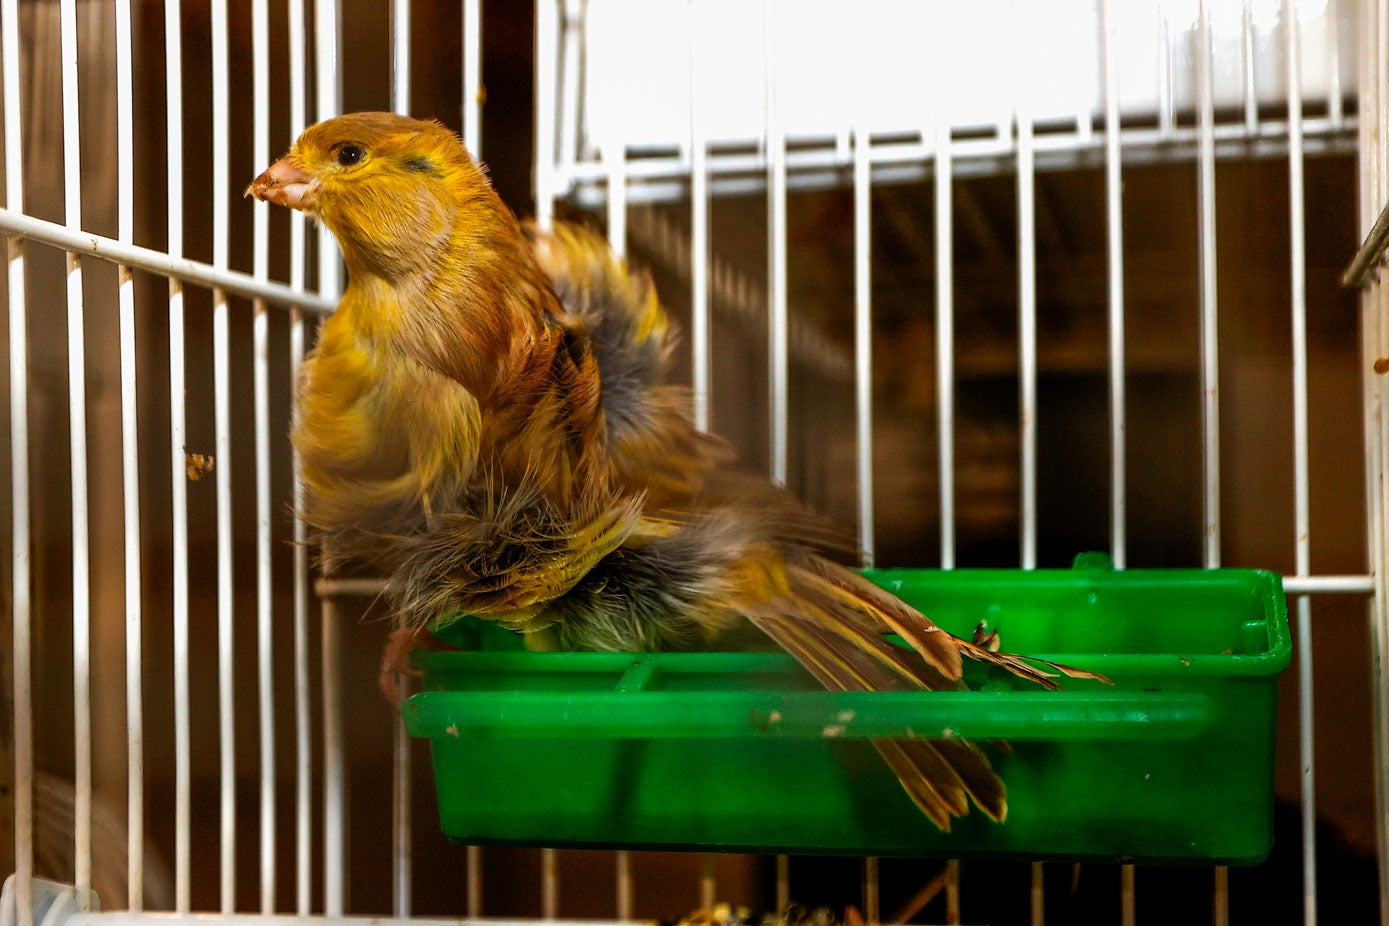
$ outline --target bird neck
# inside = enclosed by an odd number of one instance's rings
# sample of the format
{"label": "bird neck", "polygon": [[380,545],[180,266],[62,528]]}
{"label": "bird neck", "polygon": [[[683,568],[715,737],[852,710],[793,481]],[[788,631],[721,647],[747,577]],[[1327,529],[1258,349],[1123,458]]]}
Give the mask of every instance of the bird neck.
{"label": "bird neck", "polygon": [[553,318],[561,312],[553,289],[526,242],[514,217],[499,200],[459,203],[450,234],[423,241],[409,263],[397,262],[389,275],[372,262],[357,259],[344,247],[350,277],[345,302],[364,307],[351,321],[358,334],[373,344],[389,345],[462,383],[484,408],[498,408],[526,399],[514,394],[533,378],[532,369],[548,363]]}

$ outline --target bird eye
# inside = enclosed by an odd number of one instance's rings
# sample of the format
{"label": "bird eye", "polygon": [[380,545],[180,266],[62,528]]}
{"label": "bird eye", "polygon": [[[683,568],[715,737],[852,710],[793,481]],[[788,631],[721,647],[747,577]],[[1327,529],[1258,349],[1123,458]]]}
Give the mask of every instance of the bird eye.
{"label": "bird eye", "polygon": [[355,165],[365,158],[365,151],[361,146],[354,144],[347,144],[340,147],[337,152],[337,161],[341,166],[348,167]]}

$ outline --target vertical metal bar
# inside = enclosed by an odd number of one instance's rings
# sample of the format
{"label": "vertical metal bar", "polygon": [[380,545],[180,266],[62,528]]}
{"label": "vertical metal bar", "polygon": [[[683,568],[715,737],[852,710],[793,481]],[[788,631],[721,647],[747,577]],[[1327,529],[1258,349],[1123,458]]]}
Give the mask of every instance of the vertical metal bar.
{"label": "vertical metal bar", "polygon": [[1036,567],[1036,461],[1037,367],[1035,187],[1033,132],[1029,86],[1036,76],[1027,65],[1027,51],[1034,39],[1029,26],[1028,5],[1014,2],[1013,17],[1016,43],[1013,50],[1021,79],[1016,87],[1015,110],[1017,137],[1017,186],[1016,193],[1018,258],[1019,368],[1021,529],[1020,544],[1022,569],[1031,569]]}
{"label": "vertical metal bar", "polygon": [[1109,324],[1109,391],[1111,478],[1110,518],[1112,563],[1118,570],[1126,567],[1126,367],[1122,188],[1118,70],[1117,62],[1118,24],[1111,8],[1112,0],[1103,0],[1101,5],[1105,106],[1105,156],[1106,226]]}
{"label": "vertical metal bar", "polygon": [[[410,741],[402,716],[396,716],[393,749],[393,908],[395,917],[403,919],[411,916],[412,870],[411,843],[412,838],[411,819],[411,764]],[[410,693],[408,680],[403,676],[397,679],[398,695],[402,702]]]}
{"label": "vertical metal bar", "polygon": [[[322,598],[321,646],[324,755],[323,788],[323,840],[324,912],[328,917],[342,917],[345,913],[346,781],[341,696],[340,618],[336,598]],[[325,563],[325,574],[330,570]]]}
{"label": "vertical metal bar", "polygon": [[[27,318],[24,244],[20,238],[8,238],[7,244],[7,273],[12,519],[11,537],[14,782],[14,835],[16,926],[34,926],[32,881],[34,862],[33,829],[33,791],[34,757],[31,649],[30,532],[28,446]],[[14,210],[24,210],[20,54],[20,20],[18,0],[0,0],[0,67],[3,71],[4,115],[5,207]]]}
{"label": "vertical metal bar", "polygon": [[709,853],[700,853],[700,907],[704,910],[712,911],[717,901],[717,883],[715,867],[715,856]]}
{"label": "vertical metal bar", "polygon": [[481,107],[484,101],[482,79],[483,45],[481,28],[482,0],[464,0],[462,17],[463,41],[463,142],[474,158],[482,157]]}
{"label": "vertical metal bar", "polygon": [[951,127],[943,106],[938,106],[935,129],[935,215],[936,329],[941,561],[942,568],[949,569],[955,566],[954,431],[954,400],[953,249],[953,217]]}
{"label": "vertical metal bar", "polygon": [[[75,785],[74,789],[75,885],[79,909],[89,910],[91,879],[92,775],[90,675],[90,602],[88,485],[85,392],[85,336],[82,272],[78,255],[67,252],[67,346],[71,473],[74,729]],[[81,182],[78,85],[77,13],[75,0],[62,0],[60,7],[61,64],[62,76],[65,225],[74,229],[81,229]]]}
{"label": "vertical metal bar", "polygon": [[[330,916],[344,916],[346,904],[346,773],[344,756],[340,678],[340,633],[337,603],[329,597],[321,602],[321,663],[324,752],[323,791],[323,841],[324,913]],[[340,10],[338,0],[315,0],[315,32],[316,118],[321,121],[341,112],[339,53]],[[335,244],[327,231],[320,228],[318,242],[318,270],[319,292],[330,299],[340,293],[340,263]]]}
{"label": "vertical metal bar", "polygon": [[1328,116],[1333,129],[1341,129],[1344,123],[1344,106],[1340,59],[1340,0],[1328,0],[1325,13],[1327,26],[1328,87]]}
{"label": "vertical metal bar", "polygon": [[[257,610],[258,690],[260,743],[260,873],[261,913],[268,915],[275,912],[276,878],[276,833],[274,670],[271,499],[271,439],[269,401],[268,317],[264,300],[253,300],[253,347],[256,450],[255,468],[257,531]],[[258,167],[269,163],[269,48],[270,42],[268,0],[252,0],[252,34],[254,118],[253,163]],[[260,280],[268,277],[268,204],[256,200],[253,204],[253,272]]]}
{"label": "vertical metal bar", "polygon": [[[143,736],[141,566],[139,502],[137,374],[133,277],[129,267],[118,267],[118,289],[121,365],[122,452],[126,650],[127,801],[127,903],[131,912],[143,910],[144,852],[144,755]],[[116,0],[115,9],[118,191],[118,240],[128,244],[133,242],[133,42],[130,0]]]}
{"label": "vertical metal bar", "polygon": [[[341,112],[339,53],[340,13],[339,0],[315,0],[315,62],[316,120],[321,121],[337,115]],[[339,256],[336,244],[325,228],[318,229],[318,290],[324,297],[335,298],[341,291],[341,272]]]}
{"label": "vertical metal bar", "polygon": [[860,124],[853,129],[853,150],[854,242],[855,264],[854,270],[855,302],[854,306],[856,430],[858,515],[858,541],[863,567],[873,567],[875,557],[873,497],[872,346],[871,251],[871,136],[866,127]]}
{"label": "vertical metal bar", "polygon": [[391,33],[392,61],[391,86],[392,90],[392,109],[397,113],[408,115],[410,110],[411,88],[410,22],[411,16],[411,0],[391,0]]}
{"label": "vertical metal bar", "polygon": [[777,914],[784,914],[790,904],[789,871],[789,855],[776,855],[776,887],[775,892]]}
{"label": "vertical metal bar", "polygon": [[1136,918],[1136,870],[1134,865],[1130,864],[1121,865],[1121,926],[1135,926]]}
{"label": "vertical metal bar", "polygon": [[960,903],[961,898],[960,887],[960,862],[956,860],[949,860],[946,864],[946,885],[945,889],[946,901],[946,923],[957,924],[961,922]]}
{"label": "vertical metal bar", "polygon": [[558,165],[567,174],[572,170],[579,153],[580,63],[581,59],[582,9],[587,0],[561,0],[560,37],[561,71],[559,81]]}
{"label": "vertical metal bar", "polygon": [[688,63],[690,86],[691,218],[691,329],[693,404],[696,427],[705,432],[710,428],[710,390],[712,370],[709,286],[709,180],[707,141],[705,135],[700,90],[703,74],[696,19],[696,0],[688,0]]}
{"label": "vertical metal bar", "polygon": [[[1310,535],[1307,378],[1305,221],[1300,30],[1294,0],[1283,0],[1286,39],[1289,145],[1290,289],[1291,296],[1292,338],[1296,569],[1299,577],[1310,575]],[[1312,634],[1310,600],[1306,594],[1298,596],[1299,718],[1301,773],[1304,923],[1316,923],[1316,867]]]}
{"label": "vertical metal bar", "polygon": [[1159,54],[1158,93],[1158,107],[1159,135],[1164,138],[1170,137],[1175,127],[1175,107],[1174,78],[1168,17],[1163,0],[1157,0]]}
{"label": "vertical metal bar", "polygon": [[556,145],[556,116],[558,32],[558,0],[536,0],[535,15],[535,137],[536,153],[534,169],[535,213],[537,225],[544,230],[552,226],[555,195]]}
{"label": "vertical metal bar", "polygon": [[634,886],[631,869],[631,852],[619,849],[616,853],[616,897],[617,919],[624,922],[632,919],[633,913]]}
{"label": "vertical metal bar", "polygon": [[[1386,485],[1386,407],[1383,376],[1375,372],[1375,362],[1385,354],[1385,287],[1382,277],[1361,295],[1362,369],[1365,395],[1365,438],[1367,469],[1367,498],[1371,506],[1368,521],[1369,570],[1374,576],[1375,591],[1370,608],[1374,690],[1373,707],[1376,829],[1381,922],[1389,922],[1389,569],[1385,568],[1389,543],[1389,489]],[[1389,20],[1389,0],[1362,4],[1361,23],[1359,106],[1361,189],[1360,225],[1362,234],[1368,233],[1389,194],[1389,163],[1382,126],[1389,103],[1389,40],[1383,33]]]}
{"label": "vertical metal bar", "polygon": [[1034,862],[1031,866],[1030,907],[1030,926],[1044,926],[1045,915],[1044,871],[1042,862]]}
{"label": "vertical metal bar", "polygon": [[[234,912],[236,879],[236,796],[234,700],[234,616],[233,609],[230,404],[229,312],[226,293],[213,289],[213,329],[215,476],[217,512],[218,668],[221,798],[220,906],[222,914]],[[212,86],[212,181],[213,265],[224,268],[228,265],[229,239],[228,138],[229,132],[228,99],[229,66],[227,0],[210,0]]]}
{"label": "vertical metal bar", "polygon": [[[298,516],[303,509],[304,491],[301,462],[297,452],[293,454],[293,493],[294,651],[296,758],[296,913],[306,917],[311,911],[312,883],[312,757],[309,662],[309,574],[306,524]],[[306,51],[304,0],[289,0],[288,11],[291,137],[297,139],[307,124]],[[290,213],[290,281],[295,288],[305,287],[307,222],[299,211]],[[290,319],[290,345],[291,383],[299,382],[306,349],[305,319],[301,309],[293,307]],[[291,412],[293,428],[298,429],[301,413],[296,392]]]}
{"label": "vertical metal bar", "polygon": [[[392,756],[393,784],[392,843],[393,911],[396,918],[404,919],[411,915],[412,872],[411,785],[411,742],[401,714],[397,711],[394,720],[393,752]],[[392,0],[393,21],[392,26],[393,54],[392,89],[392,106],[395,112],[408,115],[410,110],[410,0]],[[403,704],[410,693],[410,681],[403,675],[396,679],[398,701]]]}
{"label": "vertical metal bar", "polygon": [[607,237],[614,254],[620,259],[626,256],[627,233],[626,146],[615,133],[603,141],[602,158],[607,178]]}
{"label": "vertical metal bar", "polygon": [[[1386,513],[1384,399],[1383,377],[1375,372],[1375,361],[1382,355],[1385,286],[1380,279],[1361,292],[1361,336],[1366,474],[1368,570],[1374,577],[1375,590],[1369,609],[1372,648],[1374,780],[1380,917],[1382,923],[1389,922],[1389,633],[1386,624],[1386,606],[1389,602],[1389,579],[1386,575]],[[1359,24],[1359,160],[1360,190],[1359,221],[1361,235],[1368,234],[1389,193],[1389,183],[1382,120],[1386,109],[1385,84],[1389,74],[1389,42],[1382,33],[1389,18],[1389,0],[1361,4]]]}
{"label": "vertical metal bar", "polygon": [[[1203,431],[1205,435],[1205,461],[1206,565],[1219,565],[1219,542],[1218,397],[1216,373],[1218,366],[1215,267],[1213,132],[1213,56],[1208,12],[1203,4],[1200,10],[1201,46],[1198,53],[1198,74],[1200,85],[1202,252]],[[1243,9],[1243,25],[1246,131],[1252,136],[1258,132],[1258,120],[1253,49],[1252,14],[1247,1]],[[1228,869],[1217,865],[1214,871],[1213,917],[1216,922],[1228,922]]]}
{"label": "vertical metal bar", "polygon": [[483,888],[481,858],[481,848],[477,846],[467,846],[466,851],[467,913],[470,918],[476,919],[482,915]]}
{"label": "vertical metal bar", "polygon": [[559,906],[559,884],[557,850],[550,848],[543,848],[541,854],[542,919],[553,920],[557,918]]}
{"label": "vertical metal bar", "polygon": [[[169,328],[172,557],[175,760],[175,909],[181,914],[191,909],[191,734],[189,644],[188,555],[184,302],[182,282],[169,279]],[[180,0],[165,0],[166,139],[168,224],[166,248],[171,257],[180,257],[183,250],[183,109]]]}
{"label": "vertical metal bar", "polygon": [[764,49],[766,106],[765,121],[765,145],[767,168],[769,282],[768,286],[770,469],[771,479],[779,485],[786,485],[788,469],[789,413],[788,303],[787,292],[787,187],[786,141],[778,110],[779,54],[776,34],[778,9],[777,0],[764,0]]}
{"label": "vertical metal bar", "polygon": [[1245,129],[1247,136],[1254,137],[1259,133],[1259,125],[1254,46],[1255,42],[1252,8],[1253,0],[1242,0],[1242,65]]}
{"label": "vertical metal bar", "polygon": [[1204,565],[1211,569],[1220,565],[1220,503],[1217,292],[1214,130],[1212,48],[1208,0],[1199,0],[1197,69],[1199,100],[1199,182],[1198,186],[1200,266],[1203,455]]}
{"label": "vertical metal bar", "polygon": [[[311,913],[312,883],[312,735],[310,709],[309,648],[308,614],[309,610],[308,541],[306,526],[297,515],[303,508],[304,492],[299,456],[293,455],[293,499],[295,516],[293,524],[293,639],[295,718],[295,857],[296,913],[302,917]],[[306,126],[307,117],[305,0],[287,0],[290,130],[295,140]],[[290,211],[290,283],[298,290],[305,285],[306,221],[301,212]],[[290,317],[290,348],[291,382],[298,383],[305,352],[305,324],[302,310],[293,308]],[[296,396],[292,406],[292,427],[298,427],[300,412]]]}
{"label": "vertical metal bar", "polygon": [[864,883],[863,892],[864,914],[867,926],[876,926],[880,921],[880,882],[879,861],[877,857],[868,856],[864,860]]}
{"label": "vertical metal bar", "polygon": [[[309,590],[307,532],[304,522],[296,516],[294,520],[293,585],[294,684],[296,741],[295,746],[295,856],[296,914],[302,917],[310,915],[312,906],[312,735],[310,711],[311,685],[309,675]],[[290,333],[291,381],[298,382],[305,353],[305,325],[302,311],[296,308],[291,312]],[[305,236],[304,224],[297,214],[291,220],[291,277],[299,276],[298,284],[302,286],[304,272]],[[303,509],[304,492],[300,462],[296,453],[293,464],[293,496],[296,515]],[[296,401],[292,413],[294,427],[298,424],[300,412]]]}

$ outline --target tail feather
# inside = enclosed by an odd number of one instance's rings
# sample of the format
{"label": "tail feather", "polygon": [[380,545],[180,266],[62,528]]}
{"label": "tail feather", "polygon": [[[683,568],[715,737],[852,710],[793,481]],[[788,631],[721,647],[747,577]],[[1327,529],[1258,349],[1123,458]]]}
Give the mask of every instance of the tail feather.
{"label": "tail feather", "polygon": [[[1049,689],[1057,688],[1056,674],[1107,681],[1096,673],[1004,652],[997,652],[947,633],[917,611],[851,570],[815,556],[794,556],[785,564],[784,593],[748,611],[748,618],[800,662],[828,689],[842,691],[949,690],[962,688],[963,657],[995,665]],[[971,802],[990,818],[1001,822],[1007,815],[1006,788],[983,751],[967,739],[907,739],[876,739],[873,743],[914,803],[942,830],[949,831],[952,819],[967,814]],[[913,650],[897,647],[886,637],[890,633],[901,637]]]}

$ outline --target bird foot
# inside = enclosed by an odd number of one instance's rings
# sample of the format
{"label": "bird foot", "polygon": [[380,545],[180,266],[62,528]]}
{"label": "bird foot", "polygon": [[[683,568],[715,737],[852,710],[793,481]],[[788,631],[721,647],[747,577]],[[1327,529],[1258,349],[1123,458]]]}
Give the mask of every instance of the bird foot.
{"label": "bird foot", "polygon": [[451,651],[457,648],[445,643],[424,628],[400,628],[389,634],[383,653],[378,682],[381,692],[392,705],[399,708],[408,693],[409,678],[419,678],[422,673],[411,664],[411,655],[418,650],[439,651]]}

